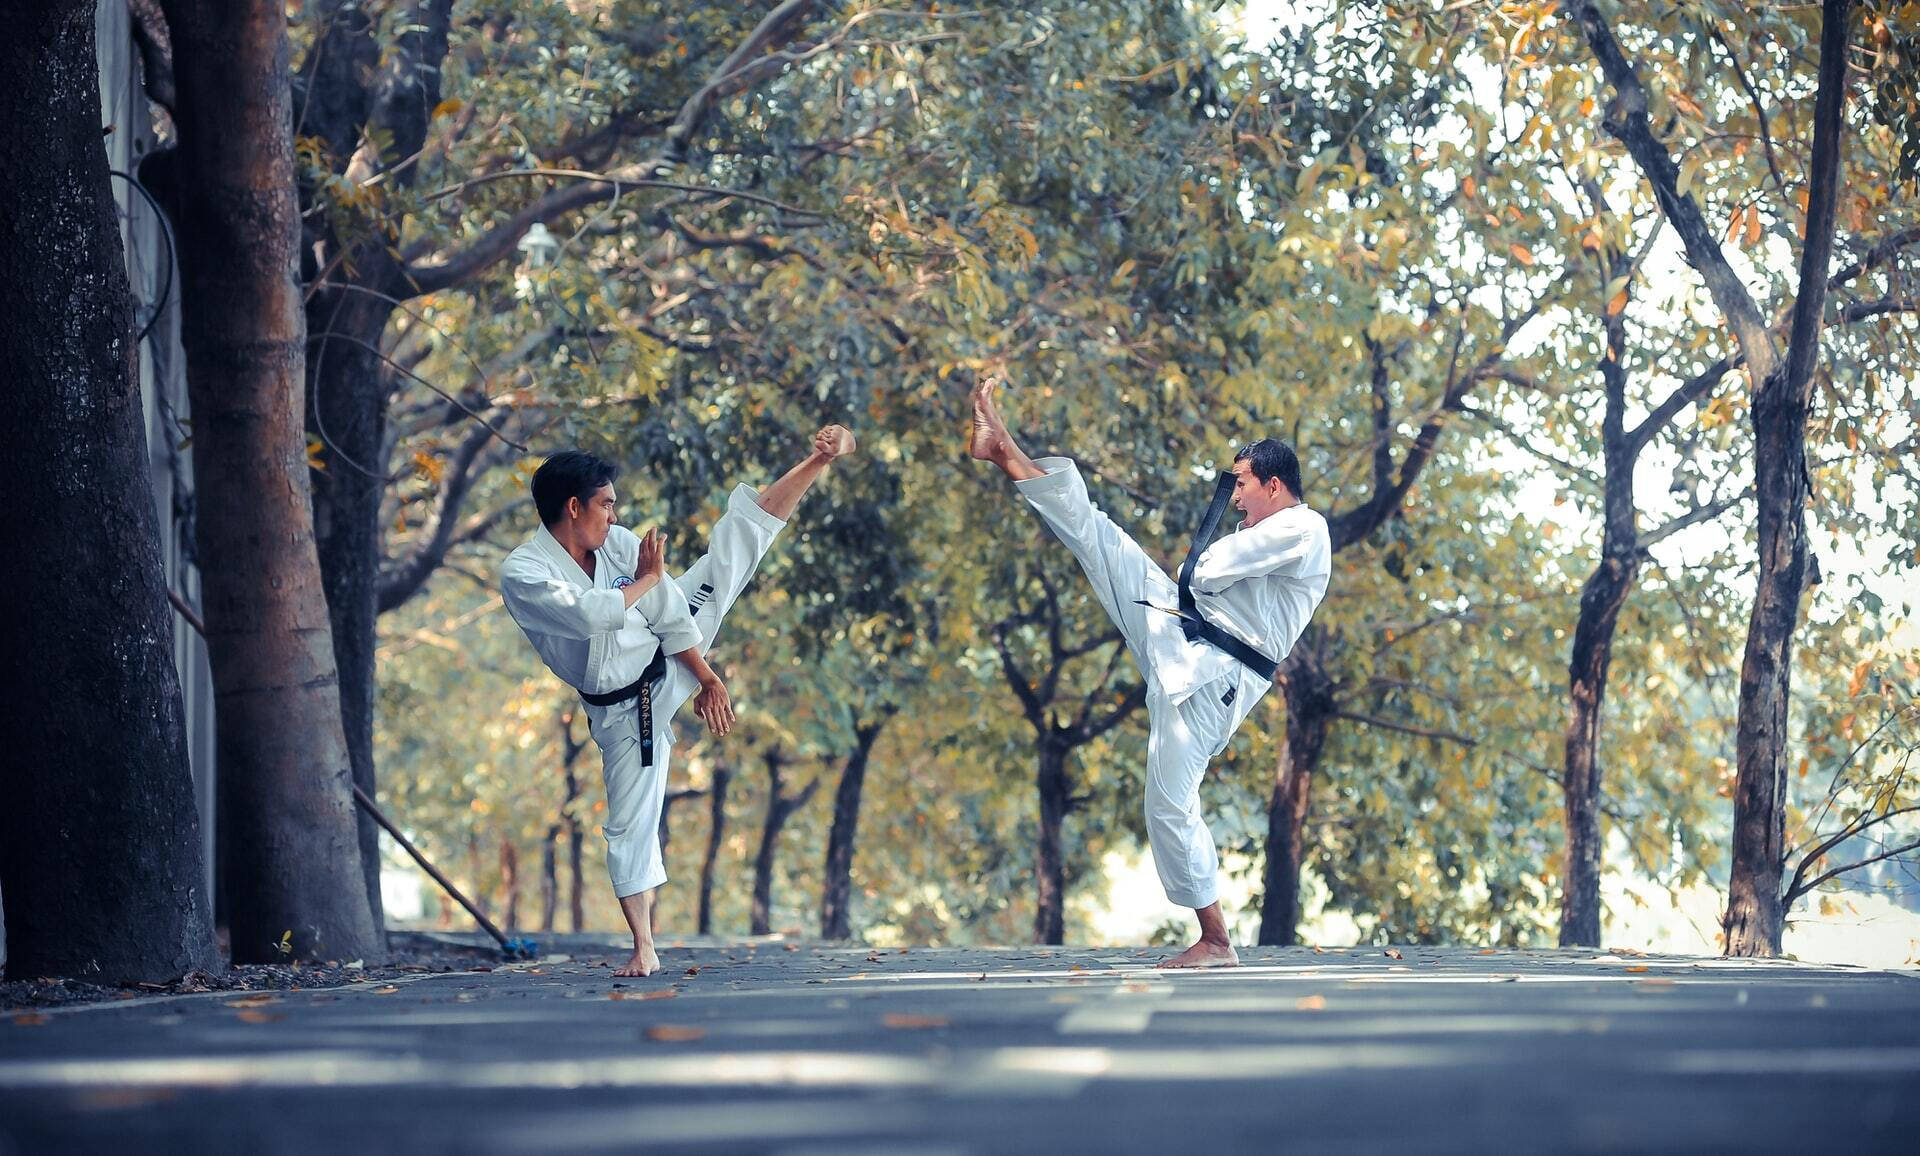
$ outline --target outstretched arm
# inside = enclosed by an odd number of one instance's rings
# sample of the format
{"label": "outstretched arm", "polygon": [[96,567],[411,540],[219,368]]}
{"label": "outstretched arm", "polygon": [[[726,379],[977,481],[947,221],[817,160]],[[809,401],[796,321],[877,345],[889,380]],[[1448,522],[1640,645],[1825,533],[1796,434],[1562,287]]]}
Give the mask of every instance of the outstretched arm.
{"label": "outstretched arm", "polygon": [[853,452],[857,444],[853,433],[840,425],[827,425],[817,432],[813,440],[813,451],[760,494],[757,500],[759,507],[769,514],[784,521],[790,518],[800,499],[832,461]]}

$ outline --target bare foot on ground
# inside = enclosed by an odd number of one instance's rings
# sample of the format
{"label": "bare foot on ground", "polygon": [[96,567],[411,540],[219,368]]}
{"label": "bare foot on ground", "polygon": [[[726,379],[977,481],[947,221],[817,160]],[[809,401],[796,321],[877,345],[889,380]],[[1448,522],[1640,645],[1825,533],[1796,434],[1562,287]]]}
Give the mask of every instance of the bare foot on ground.
{"label": "bare foot on ground", "polygon": [[1231,945],[1222,943],[1218,944],[1200,940],[1180,954],[1157,965],[1161,969],[1189,969],[1235,967],[1239,966],[1238,957]]}
{"label": "bare foot on ground", "polygon": [[612,973],[619,977],[647,977],[660,970],[660,964],[655,950],[650,946],[636,947],[633,954],[625,964]]}

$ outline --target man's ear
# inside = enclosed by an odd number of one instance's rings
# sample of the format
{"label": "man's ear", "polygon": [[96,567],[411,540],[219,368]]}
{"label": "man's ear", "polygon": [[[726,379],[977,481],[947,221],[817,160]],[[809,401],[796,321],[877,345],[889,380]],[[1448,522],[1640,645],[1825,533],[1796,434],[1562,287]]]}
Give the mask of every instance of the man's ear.
{"label": "man's ear", "polygon": [[568,499],[564,510],[569,519],[578,519],[584,512],[583,505],[577,495]]}

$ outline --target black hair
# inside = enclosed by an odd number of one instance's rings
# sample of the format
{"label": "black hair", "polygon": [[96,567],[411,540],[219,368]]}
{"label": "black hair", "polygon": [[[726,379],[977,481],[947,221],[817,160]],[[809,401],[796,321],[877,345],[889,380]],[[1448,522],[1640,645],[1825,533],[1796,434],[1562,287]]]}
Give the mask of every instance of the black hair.
{"label": "black hair", "polygon": [[1293,448],[1286,443],[1272,438],[1261,438],[1241,448],[1235,456],[1235,461],[1248,461],[1253,475],[1263,484],[1277,477],[1297,500],[1304,501],[1298,458]]}
{"label": "black hair", "polygon": [[618,477],[618,469],[611,463],[593,454],[578,450],[566,450],[548,457],[534,473],[531,484],[532,494],[541,522],[550,527],[561,519],[569,499],[578,498],[584,502],[599,489],[612,483]]}

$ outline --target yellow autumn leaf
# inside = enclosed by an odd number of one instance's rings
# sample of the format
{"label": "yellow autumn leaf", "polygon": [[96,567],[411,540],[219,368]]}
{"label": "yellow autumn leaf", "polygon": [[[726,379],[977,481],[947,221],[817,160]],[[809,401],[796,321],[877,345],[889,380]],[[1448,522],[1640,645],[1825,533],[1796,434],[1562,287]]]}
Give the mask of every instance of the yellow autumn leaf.
{"label": "yellow autumn leaf", "polygon": [[1627,289],[1623,288],[1607,301],[1605,307],[1605,314],[1609,317],[1615,316],[1622,312],[1627,306],[1629,297]]}
{"label": "yellow autumn leaf", "polygon": [[1462,179],[1461,186],[1461,190],[1464,196],[1471,200],[1477,197],[1477,182],[1473,176],[1469,174]]}
{"label": "yellow autumn leaf", "polygon": [[457,98],[448,98],[439,102],[431,111],[430,119],[436,119],[457,113],[465,107],[465,102]]}
{"label": "yellow autumn leaf", "polygon": [[1744,205],[1736,209],[1729,221],[1724,240],[1730,243],[1736,240],[1742,233],[1748,210]]}
{"label": "yellow autumn leaf", "polygon": [[1850,679],[1848,693],[1849,697],[1857,697],[1865,685],[1866,677],[1871,665],[1871,660],[1859,663],[1855,668]]}
{"label": "yellow autumn leaf", "polygon": [[1536,263],[1534,256],[1527,248],[1516,242],[1509,245],[1509,252],[1521,265],[1531,267]]}
{"label": "yellow autumn leaf", "polygon": [[1760,242],[1762,230],[1761,215],[1757,207],[1748,212],[1747,219],[1745,242],[1746,246],[1750,247]]}

